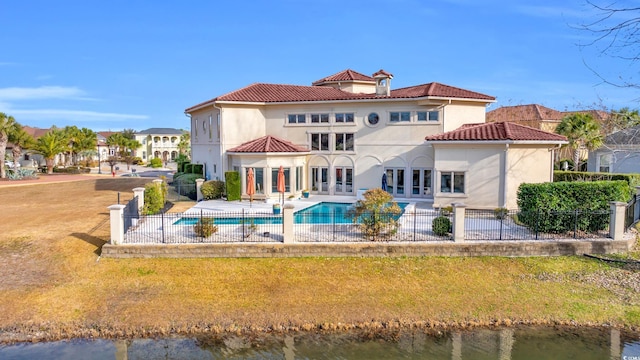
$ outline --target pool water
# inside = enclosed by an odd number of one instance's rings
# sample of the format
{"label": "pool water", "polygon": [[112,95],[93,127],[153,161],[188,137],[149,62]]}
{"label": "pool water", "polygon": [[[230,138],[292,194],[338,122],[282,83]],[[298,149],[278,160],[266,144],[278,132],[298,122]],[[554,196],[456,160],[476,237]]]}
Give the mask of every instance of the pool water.
{"label": "pool water", "polygon": [[[353,222],[351,218],[348,214],[349,210],[353,207],[353,203],[322,202],[298,211],[294,213],[294,224],[348,224]],[[252,217],[226,217],[222,218],[218,217],[214,218],[215,225],[238,225],[243,223],[260,225],[263,224],[282,224],[282,216],[259,216]],[[173,225],[195,225],[198,221],[197,217],[183,218],[176,221]],[[397,203],[400,208],[404,211],[408,203]]]}

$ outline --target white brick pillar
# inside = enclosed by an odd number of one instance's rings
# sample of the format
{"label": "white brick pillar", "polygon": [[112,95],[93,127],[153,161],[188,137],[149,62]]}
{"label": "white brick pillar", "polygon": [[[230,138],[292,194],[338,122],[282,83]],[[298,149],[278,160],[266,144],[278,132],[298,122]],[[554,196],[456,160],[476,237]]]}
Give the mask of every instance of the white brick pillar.
{"label": "white brick pillar", "polygon": [[124,239],[124,227],[123,210],[127,205],[112,205],[107,208],[110,210],[110,244],[117,245],[122,243]]}
{"label": "white brick pillar", "polygon": [[286,245],[286,243],[294,243],[294,205],[288,203],[283,206],[283,241]]}
{"label": "white brick pillar", "polygon": [[464,242],[465,234],[465,225],[464,227],[465,213],[466,205],[459,203],[452,203],[453,211],[453,223],[452,225],[454,242]]}
{"label": "white brick pillar", "polygon": [[610,228],[610,237],[614,240],[623,240],[625,227],[625,218],[626,202],[610,202],[611,213]]}
{"label": "white brick pillar", "polygon": [[133,189],[134,195],[134,197],[137,197],[137,205],[139,213],[143,208],[144,206],[144,194],[145,188],[141,187],[138,187]]}
{"label": "white brick pillar", "polygon": [[201,188],[205,180],[203,179],[197,179],[195,180],[196,184],[197,200],[198,202],[203,200],[204,198],[203,194],[202,193]]}

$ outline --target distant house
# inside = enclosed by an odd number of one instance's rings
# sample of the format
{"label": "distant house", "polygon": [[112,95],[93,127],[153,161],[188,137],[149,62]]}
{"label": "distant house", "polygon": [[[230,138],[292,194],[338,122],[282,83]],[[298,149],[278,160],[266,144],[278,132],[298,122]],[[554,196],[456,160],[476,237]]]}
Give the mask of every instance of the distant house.
{"label": "distant house", "polygon": [[517,190],[521,183],[537,183],[553,181],[553,150],[559,146],[567,143],[566,137],[537,129],[509,122],[498,122],[485,124],[469,124],[452,131],[426,137],[425,141],[433,147],[434,157],[434,168],[439,169],[448,169],[437,179],[434,204],[443,205],[460,202],[472,208],[517,208]]}
{"label": "distant house", "polygon": [[587,170],[594,172],[621,173],[640,173],[640,125],[618,131],[606,136],[603,146],[596,150],[589,153],[589,159],[587,165]]}
{"label": "distant house", "polygon": [[158,158],[164,161],[174,161],[178,156],[179,152],[178,145],[180,141],[180,138],[184,132],[183,130],[172,128],[151,128],[135,133],[135,138],[141,145],[141,147],[135,150],[135,156],[139,156],[142,160],[146,162],[153,158]]}

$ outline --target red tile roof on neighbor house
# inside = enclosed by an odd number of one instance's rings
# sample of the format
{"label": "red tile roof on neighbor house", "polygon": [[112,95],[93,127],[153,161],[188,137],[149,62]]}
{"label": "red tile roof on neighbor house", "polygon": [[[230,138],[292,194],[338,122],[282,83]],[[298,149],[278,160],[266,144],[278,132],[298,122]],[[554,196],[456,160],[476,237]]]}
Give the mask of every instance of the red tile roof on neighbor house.
{"label": "red tile roof on neighbor house", "polygon": [[[376,93],[352,93],[327,86],[308,86],[256,83],[240,89],[195,105],[184,111],[189,112],[201,107],[218,102],[244,102],[267,103],[298,102],[329,101],[363,100],[372,99],[401,99],[424,98],[452,98],[478,100],[489,102],[495,101],[495,97],[438,83],[430,83],[391,90],[389,95],[376,95]],[[323,79],[313,84],[318,84],[323,81],[335,81],[340,78],[359,79],[369,81],[375,79],[350,70],[346,70],[342,72]]]}
{"label": "red tile roof on neighbor house", "polygon": [[309,150],[303,147],[297,146],[290,142],[270,135],[268,135],[263,137],[247,142],[228,150],[230,152],[257,153],[283,153],[304,152],[308,152]]}
{"label": "red tile roof on neighbor house", "polygon": [[476,124],[470,124],[461,127],[455,130],[444,133],[426,137],[425,140],[430,141],[531,141],[554,142],[566,142],[567,138],[564,136],[513,123],[507,122],[496,122],[498,123]]}
{"label": "red tile roof on neighbor house", "polygon": [[27,126],[23,126],[23,130],[29,134],[35,139],[37,139],[45,134],[51,130],[51,129],[47,128],[49,129],[38,128]]}
{"label": "red tile roof on neighbor house", "polygon": [[486,113],[486,122],[513,121],[528,121],[533,120],[537,121],[548,120],[555,120],[560,121],[565,115],[564,113],[538,104],[527,104],[529,105],[506,106],[501,107]]}

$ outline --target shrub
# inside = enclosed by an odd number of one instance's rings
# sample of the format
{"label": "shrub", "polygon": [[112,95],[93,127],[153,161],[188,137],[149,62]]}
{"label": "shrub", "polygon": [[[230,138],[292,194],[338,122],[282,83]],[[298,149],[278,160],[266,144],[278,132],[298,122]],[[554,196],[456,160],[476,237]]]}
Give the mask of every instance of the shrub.
{"label": "shrub", "polygon": [[212,235],[218,231],[218,227],[214,223],[214,218],[200,218],[194,226],[194,231],[197,236],[205,238]]}
{"label": "shrub", "polygon": [[194,164],[188,163],[187,162],[184,166],[184,173],[189,173],[187,174],[193,173],[192,169]]}
{"label": "shrub", "polygon": [[140,165],[143,164],[143,161],[141,157],[134,157],[132,160],[132,164],[136,165]]}
{"label": "shrub", "polygon": [[452,225],[451,222],[448,217],[444,216],[439,216],[435,218],[434,218],[432,222],[432,228],[434,233],[439,236],[444,236],[451,232]]}
{"label": "shrub", "polygon": [[363,195],[364,199],[356,202],[355,207],[349,214],[352,218],[353,222],[358,224],[365,237],[374,240],[395,234],[399,226],[397,218],[402,212],[402,210],[393,199],[392,195],[379,188],[367,190]]}
{"label": "shrub", "polygon": [[221,199],[224,193],[225,184],[223,181],[215,180],[211,180],[209,181],[205,181],[202,186],[201,190],[204,200]]}
{"label": "shrub", "polygon": [[149,165],[153,168],[161,168],[163,165],[162,159],[158,158],[153,158],[149,161]]}
{"label": "shrub", "polygon": [[202,164],[192,164],[191,171],[192,173],[200,175],[203,177],[204,177],[204,165]]}
{"label": "shrub", "polygon": [[143,213],[146,215],[150,215],[159,213],[164,208],[165,200],[167,192],[167,188],[166,183],[162,182],[163,183],[149,183],[145,185],[144,198],[144,204]]}
{"label": "shrub", "polygon": [[583,182],[608,181],[623,180],[627,182],[632,191],[635,191],[635,187],[640,185],[640,174],[623,174],[609,173],[587,172],[559,171],[554,171],[554,182]]}
{"label": "shrub", "polygon": [[446,206],[440,208],[440,216],[450,216],[453,212],[453,206]]}
{"label": "shrub", "polygon": [[235,171],[229,171],[225,173],[225,181],[226,187],[227,201],[235,201],[241,199],[241,185],[239,172]]}
{"label": "shrub", "polygon": [[176,178],[174,175],[172,184],[176,190],[179,195],[186,196],[194,200],[196,199],[196,180],[202,177],[196,174],[187,174],[185,173]]}
{"label": "shrub", "polygon": [[508,210],[505,208],[497,208],[493,211],[496,219],[501,220],[506,218],[508,214]]}

